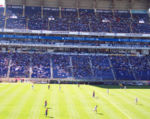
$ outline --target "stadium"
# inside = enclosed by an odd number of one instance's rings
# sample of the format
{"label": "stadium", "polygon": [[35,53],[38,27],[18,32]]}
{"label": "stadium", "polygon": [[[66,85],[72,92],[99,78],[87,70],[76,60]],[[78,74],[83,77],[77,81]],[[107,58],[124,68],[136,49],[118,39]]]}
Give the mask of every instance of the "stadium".
{"label": "stadium", "polygon": [[150,0],[0,0],[0,98],[0,119],[45,119],[49,118],[60,119],[150,119],[150,106],[149,102],[150,98]]}

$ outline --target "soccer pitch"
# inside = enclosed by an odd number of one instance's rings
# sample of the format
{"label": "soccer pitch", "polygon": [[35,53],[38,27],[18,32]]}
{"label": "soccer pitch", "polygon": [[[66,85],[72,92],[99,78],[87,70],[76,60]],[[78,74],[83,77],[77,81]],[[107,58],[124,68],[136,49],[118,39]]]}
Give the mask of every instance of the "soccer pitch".
{"label": "soccer pitch", "polygon": [[[80,87],[77,85],[61,85],[61,90],[59,89],[59,85],[55,84],[51,84],[48,91],[48,84],[35,84],[32,90],[32,84],[14,84],[0,83],[0,119],[53,119],[109,119],[150,119],[150,89],[134,89],[136,88],[129,89],[109,88],[109,96],[107,92],[107,87],[102,87],[87,85],[80,85]],[[45,112],[44,101],[47,100],[48,104],[48,117],[45,116]],[[97,106],[98,104],[97,113],[93,111],[96,104]],[[92,97],[92,94],[95,89],[95,98]],[[138,96],[138,103],[136,106],[135,100]]]}

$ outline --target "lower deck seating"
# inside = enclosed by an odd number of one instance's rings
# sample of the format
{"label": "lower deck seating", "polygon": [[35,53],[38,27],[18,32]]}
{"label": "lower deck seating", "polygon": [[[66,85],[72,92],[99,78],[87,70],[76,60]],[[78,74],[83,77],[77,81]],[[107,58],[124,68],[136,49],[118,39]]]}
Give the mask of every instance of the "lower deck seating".
{"label": "lower deck seating", "polygon": [[5,53],[0,53],[0,78],[5,77],[7,77],[8,68],[9,62],[9,54]]}
{"label": "lower deck seating", "polygon": [[114,57],[110,57],[110,58],[114,72],[116,76],[116,79],[119,80],[135,80],[134,76],[133,75],[132,70],[129,64],[129,59],[125,56],[112,56]]}
{"label": "lower deck seating", "polygon": [[91,79],[93,77],[92,74],[93,76],[90,64],[90,61],[88,56],[72,56],[73,69],[73,73],[75,74],[73,74],[75,78],[80,79]]}
{"label": "lower deck seating", "polygon": [[32,53],[34,54],[24,53],[0,53],[0,78],[4,77],[4,78],[8,76],[12,78],[53,78],[67,78],[83,80],[137,80],[150,80],[150,57],[148,56],[139,56],[141,57],[133,56],[101,56],[79,55],[62,55],[64,54],[58,55],[44,54],[40,54]]}
{"label": "lower deck seating", "polygon": [[113,76],[112,72],[108,59],[108,57],[104,56],[92,56],[91,58],[93,73],[94,71],[94,78],[98,80],[101,80],[99,79],[104,80],[113,80],[114,79]]}
{"label": "lower deck seating", "polygon": [[32,76],[31,74],[32,78],[50,78],[51,77],[50,68],[50,56],[47,54],[33,54],[32,57]]}
{"label": "lower deck seating", "polygon": [[70,62],[70,57],[69,56],[59,55],[55,55],[52,57],[53,69],[53,77],[56,78],[67,78],[72,77],[71,67]]}
{"label": "lower deck seating", "polygon": [[21,78],[28,78],[29,76],[30,61],[30,55],[28,54],[22,53],[24,54],[16,53],[14,54],[12,54],[12,60],[10,68],[10,77],[14,78],[18,78],[16,77]]}

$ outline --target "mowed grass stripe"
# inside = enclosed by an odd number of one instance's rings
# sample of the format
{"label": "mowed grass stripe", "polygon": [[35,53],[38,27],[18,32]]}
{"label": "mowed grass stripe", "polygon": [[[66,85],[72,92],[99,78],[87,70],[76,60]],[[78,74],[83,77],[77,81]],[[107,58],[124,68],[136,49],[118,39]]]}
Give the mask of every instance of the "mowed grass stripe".
{"label": "mowed grass stripe", "polygon": [[17,101],[17,98],[22,95],[22,93],[24,89],[22,88],[21,87],[21,86],[17,84],[15,88],[12,90],[11,90],[9,95],[6,96],[8,97],[5,97],[1,103],[0,108],[0,117],[6,118],[9,113],[14,109],[16,108],[11,105],[14,104],[15,101]]}
{"label": "mowed grass stripe", "polygon": [[[37,100],[38,95],[42,95],[40,93],[42,92],[38,92],[38,90],[34,88],[34,89],[33,91],[31,86],[33,85],[29,84],[28,83],[27,89],[30,93],[27,100],[25,100],[25,104],[23,105],[22,110],[19,115],[18,118],[19,119],[25,119],[30,118],[31,119],[30,116],[32,114],[31,109],[32,111],[36,98]],[[41,88],[37,88],[40,86],[36,87],[36,88],[40,89]]]}
{"label": "mowed grass stripe", "polygon": [[[109,116],[106,118],[110,117],[108,118],[111,119],[113,116],[113,118],[117,118],[120,117],[122,119],[126,119],[126,115],[125,117],[124,114],[122,114],[118,108],[117,108],[111,103],[110,102],[108,99],[105,99],[107,98],[103,96],[98,92],[104,92],[106,91],[101,88],[94,87],[90,86],[88,86],[88,92],[91,92],[90,96],[91,95],[92,97],[92,93],[94,89],[95,90],[96,96],[98,99],[98,100],[102,102],[103,104],[101,107],[99,104],[99,108],[103,110],[104,110],[105,114],[103,114]],[[107,95],[107,93],[104,94]],[[106,97],[108,98],[110,97]]]}
{"label": "mowed grass stripe", "polygon": [[[13,110],[8,114],[6,119],[17,119],[17,118],[22,111],[23,108],[26,103],[26,101],[30,96],[31,92],[28,90],[27,89],[27,85],[24,85],[25,87],[26,88],[22,87],[24,90],[22,91],[22,95],[16,97],[15,103],[14,101],[12,104]],[[21,85],[23,86],[22,83]]]}
{"label": "mowed grass stripe", "polygon": [[56,86],[51,84],[50,87],[48,95],[48,104],[50,109],[49,110],[49,115],[51,118],[55,118],[56,117],[55,112],[56,109],[55,106],[56,108],[55,103],[55,98],[58,98],[54,96],[57,96],[55,95],[56,91],[55,93],[56,87]]}
{"label": "mowed grass stripe", "polygon": [[[144,95],[143,94],[136,91],[131,91],[130,89],[130,93],[129,91],[128,96],[131,96],[133,101],[135,102],[135,98],[137,97],[139,101],[138,102],[139,104],[144,106],[146,108],[150,108],[149,100],[150,100],[148,97],[150,97],[150,92],[146,92],[148,93]],[[144,90],[144,89],[143,88],[143,90]],[[135,97],[132,97],[133,96]]]}
{"label": "mowed grass stripe", "polygon": [[76,90],[75,85],[65,85],[64,88],[64,93],[66,102],[66,106],[68,114],[69,114],[69,118],[67,119],[80,119],[81,118],[78,112],[79,110],[78,106],[79,107],[77,99],[76,101],[77,96],[76,98],[76,93],[74,93],[74,90]]}
{"label": "mowed grass stripe", "polygon": [[0,83],[0,92],[3,91],[3,90],[8,88],[10,84],[8,84]]}
{"label": "mowed grass stripe", "polygon": [[146,91],[136,90],[130,90],[130,93],[134,95],[136,96],[134,97],[141,97],[141,99],[146,100],[150,100],[150,90],[142,89]]}
{"label": "mowed grass stripe", "polygon": [[9,91],[16,87],[15,85],[8,85],[4,87],[0,92],[0,97],[8,96],[7,95],[7,93],[11,92]]}
{"label": "mowed grass stripe", "polygon": [[[92,91],[89,87],[89,85],[82,85],[80,93],[81,91],[82,95],[83,93],[86,98],[88,102],[89,108],[90,106],[91,118],[93,117],[95,119],[99,119],[102,114],[101,112],[100,114],[100,109],[99,111],[100,107],[99,103],[95,103],[93,96],[92,98],[93,89]],[[98,112],[96,112],[98,113],[94,112],[94,109],[97,104],[98,106],[98,110],[97,108]],[[88,88],[88,92],[87,90]]]}
{"label": "mowed grass stripe", "polygon": [[[132,100],[130,96],[129,98],[127,91],[126,93],[122,91],[116,90],[114,90],[116,91],[111,93],[113,93],[112,100],[113,102],[121,108],[123,108],[120,110],[122,110],[132,117],[132,119],[136,119],[140,118],[139,112],[140,114],[141,112],[142,111],[137,108],[139,107],[136,107],[135,102],[135,100]],[[117,95],[114,95],[115,92]],[[144,114],[143,115],[144,117]]]}
{"label": "mowed grass stripe", "polygon": [[[39,109],[40,113],[39,111],[40,114],[38,119],[45,119],[45,111],[46,109],[44,103],[45,105],[45,100],[49,101],[48,100],[48,97],[49,99],[47,92],[48,88],[47,90],[47,84],[41,84],[41,88],[43,88],[44,92],[43,96],[40,98],[42,98],[40,102],[39,103]],[[49,102],[47,107],[48,109],[49,111]],[[46,117],[49,118],[49,117],[50,116]]]}
{"label": "mowed grass stripe", "polygon": [[[98,101],[100,102],[96,102],[94,98],[93,99],[92,94],[93,90],[91,91],[88,86],[82,85],[80,91],[83,95],[84,93],[84,95],[87,99],[89,105],[90,111],[92,114],[91,113],[91,118],[98,119],[105,116],[104,115],[102,112],[102,110],[100,110],[100,106],[101,108],[100,103],[102,102]],[[97,112],[98,113],[94,112],[94,109],[96,105],[98,105]]]}
{"label": "mowed grass stripe", "polygon": [[69,112],[68,106],[68,102],[69,103],[67,99],[69,97],[65,97],[69,94],[65,94],[67,93],[67,88],[69,91],[69,87],[66,85],[60,85],[61,89],[61,90],[56,93],[58,93],[59,103],[58,101],[59,107],[59,114],[60,114],[58,118],[62,119],[61,118],[71,119],[70,114],[68,114],[72,112]]}
{"label": "mowed grass stripe", "polygon": [[89,119],[96,118],[96,116],[94,112],[93,111],[93,107],[91,106],[89,98],[86,96],[84,91],[82,91],[82,87],[83,89],[84,87],[82,84],[79,89],[78,87],[77,90],[74,90],[77,95],[77,96],[79,99],[79,105],[81,109],[80,113],[81,111],[80,115],[82,115],[82,119],[83,118]]}
{"label": "mowed grass stripe", "polygon": [[[148,101],[146,102],[145,98],[142,103],[142,104],[138,102],[140,104],[136,105],[135,102],[135,98],[136,98],[135,94],[136,96],[138,92],[136,92],[136,94],[127,93],[129,92],[127,91],[121,94],[123,95],[119,96],[121,95],[116,95],[118,96],[122,99],[119,101],[121,106],[122,105],[123,105],[127,107],[127,111],[130,111],[128,112],[133,114],[135,119],[139,119],[141,118],[148,119],[149,117],[149,112],[148,110],[150,109],[150,105],[149,105]],[[121,91],[120,92],[119,90],[117,91],[121,93]],[[123,100],[123,102],[120,101]]]}
{"label": "mowed grass stripe", "polygon": [[34,85],[33,94],[35,93],[35,96],[34,100],[31,100],[32,102],[33,103],[31,109],[30,107],[30,112],[27,118],[25,119],[39,119],[39,117],[42,118],[40,117],[44,117],[44,110],[41,110],[42,107],[44,102],[43,103],[45,94],[45,89],[44,85],[38,84],[36,85]]}
{"label": "mowed grass stripe", "polygon": [[77,85],[68,85],[71,87],[67,90],[68,92],[68,97],[70,101],[69,101],[72,105],[68,108],[70,108],[70,112],[73,114],[71,116],[73,117],[71,119],[73,118],[78,119],[89,118],[89,114],[88,116],[85,109],[84,108],[88,105],[84,105],[81,101],[83,99],[79,97],[78,94],[80,91],[80,87],[79,89]]}
{"label": "mowed grass stripe", "polygon": [[[59,119],[64,118],[68,119],[69,118],[69,114],[67,109],[66,100],[64,99],[66,99],[64,94],[65,92],[65,90],[63,86],[65,85],[60,85],[61,89],[56,92],[57,94],[58,92],[58,97],[57,95],[58,99],[57,101],[58,101],[57,107],[59,110],[59,114],[58,118],[61,118]],[[58,88],[59,90],[59,87]]]}
{"label": "mowed grass stripe", "polygon": [[100,88],[96,90],[97,89],[94,89],[93,88],[94,87],[90,88],[88,86],[88,92],[87,90],[86,92],[87,88],[84,88],[84,89],[87,94],[92,100],[93,105],[92,109],[94,109],[95,105],[98,105],[98,110],[97,117],[98,119],[101,118],[111,119],[113,114],[116,114],[114,113],[110,110],[110,105],[107,104],[109,103],[100,99],[104,98],[100,96],[102,95],[98,95],[97,92],[94,99],[93,96],[92,98],[93,92],[95,90],[96,92],[100,91],[102,91],[102,89]]}
{"label": "mowed grass stripe", "polygon": [[[47,118],[62,119],[119,119],[149,119],[149,112],[150,106],[149,102],[150,90],[140,89],[110,89],[110,95],[107,94],[107,89],[98,87],[97,86],[81,85],[79,89],[77,85],[61,85],[61,91],[59,91],[59,85],[52,84],[50,90],[48,90],[47,85],[36,84],[34,90],[32,90],[31,84],[8,84],[2,87],[0,93],[1,96],[0,101],[0,119],[46,119],[45,112],[44,101],[47,100],[49,109],[49,114]],[[98,113],[92,112],[96,104],[98,105]],[[135,97],[139,97],[139,103],[137,106],[135,103]],[[96,93],[96,98],[92,98],[93,89]]]}
{"label": "mowed grass stripe", "polygon": [[[17,85],[13,86],[11,85],[8,87],[13,87],[9,89],[5,94],[6,95],[1,96],[0,101],[0,113],[1,115],[1,111],[4,110],[2,109],[6,107],[6,105],[10,102],[8,101],[12,101],[10,100],[17,95],[18,92],[19,94],[20,90],[20,88],[22,88]],[[10,91],[10,89],[11,89],[11,90]],[[14,96],[14,94],[15,94],[15,95]]]}
{"label": "mowed grass stripe", "polygon": [[[127,119],[133,119],[125,112],[123,111],[125,110],[121,110],[121,109],[117,104],[116,106],[115,102],[113,102],[111,98],[111,94],[109,95],[105,92],[107,92],[107,88],[105,91],[103,88],[103,90],[96,92],[100,97],[101,94],[101,98],[104,99],[102,100],[107,102],[110,107],[111,105],[112,110],[110,110],[115,112],[111,113],[112,115],[111,114],[112,117],[118,119],[116,118]],[[96,87],[97,90],[99,87]],[[108,113],[110,114],[109,111]]]}

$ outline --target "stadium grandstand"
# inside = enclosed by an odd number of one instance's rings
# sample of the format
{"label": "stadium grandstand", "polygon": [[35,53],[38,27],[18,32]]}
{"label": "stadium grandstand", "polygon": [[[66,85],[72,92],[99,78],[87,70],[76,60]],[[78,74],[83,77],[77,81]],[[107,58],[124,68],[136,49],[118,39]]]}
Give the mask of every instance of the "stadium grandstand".
{"label": "stadium grandstand", "polygon": [[0,79],[3,81],[10,81],[24,79],[24,80],[39,81],[51,81],[96,82],[146,82],[150,80],[150,5],[150,0],[70,0],[6,0],[0,8]]}
{"label": "stadium grandstand", "polygon": [[0,119],[150,119],[150,0],[0,0]]}

